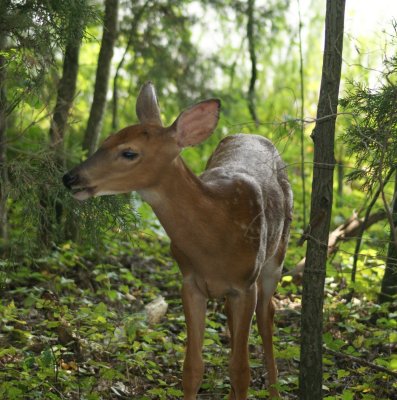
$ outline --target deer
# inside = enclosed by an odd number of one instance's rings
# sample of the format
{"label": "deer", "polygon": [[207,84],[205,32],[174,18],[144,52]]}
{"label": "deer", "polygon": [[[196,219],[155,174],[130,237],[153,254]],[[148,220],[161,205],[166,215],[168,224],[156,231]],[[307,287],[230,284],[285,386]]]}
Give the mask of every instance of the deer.
{"label": "deer", "polygon": [[284,162],[273,144],[263,136],[252,134],[240,134],[225,136],[212,154],[203,173],[197,177],[188,167],[180,154],[183,148],[199,144],[209,137],[217,127],[220,111],[220,100],[212,98],[199,102],[183,111],[169,127],[163,126],[155,89],[150,81],[142,86],[136,102],[136,113],[140,124],[129,126],[109,136],[94,154],[63,176],[63,182],[77,200],[84,200],[92,197],[136,191],[152,208],[170,239],[171,253],[181,270],[182,282],[181,295],[187,330],[187,340],[182,375],[183,400],[195,400],[205,372],[202,355],[207,302],[211,298],[224,299],[231,346],[229,369],[231,387],[229,400],[247,400],[250,377],[248,342],[253,316],[256,312],[257,323],[263,346],[270,398],[281,398],[277,386],[277,370],[273,348],[273,324],[275,309],[272,298],[280,279],[288,242],[292,217],[293,197]]}

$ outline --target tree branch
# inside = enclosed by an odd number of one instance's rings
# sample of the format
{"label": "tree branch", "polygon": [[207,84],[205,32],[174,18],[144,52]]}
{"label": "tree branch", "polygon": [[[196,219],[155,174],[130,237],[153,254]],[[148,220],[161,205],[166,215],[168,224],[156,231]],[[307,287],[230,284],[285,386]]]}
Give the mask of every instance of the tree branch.
{"label": "tree branch", "polygon": [[[338,251],[338,244],[339,242],[355,238],[360,234],[364,225],[364,230],[369,228],[376,223],[386,218],[386,214],[384,210],[381,210],[377,212],[360,219],[356,212],[342,224],[329,234],[327,256],[334,254]],[[300,283],[305,265],[306,261],[306,258],[304,258],[298,262],[292,270],[286,272],[283,276],[294,276],[294,283]],[[307,233],[304,235],[308,236],[311,234]]]}
{"label": "tree branch", "polygon": [[341,358],[347,359],[361,365],[363,365],[375,370],[379,371],[394,377],[397,377],[397,372],[388,369],[384,367],[380,366],[368,361],[361,358],[350,355],[330,349],[326,347],[324,347],[325,352],[335,356]]}

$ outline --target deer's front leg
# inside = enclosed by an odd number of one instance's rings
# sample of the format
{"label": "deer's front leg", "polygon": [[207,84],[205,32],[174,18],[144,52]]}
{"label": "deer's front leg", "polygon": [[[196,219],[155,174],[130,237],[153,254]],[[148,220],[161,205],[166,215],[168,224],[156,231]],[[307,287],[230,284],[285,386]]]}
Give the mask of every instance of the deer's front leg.
{"label": "deer's front leg", "polygon": [[232,348],[229,369],[232,389],[229,398],[231,400],[246,400],[250,381],[250,375],[248,351],[248,341],[253,314],[255,309],[257,296],[256,285],[253,285],[247,292],[228,297],[229,318],[231,318],[232,328]]}
{"label": "deer's front leg", "polygon": [[200,292],[193,279],[185,279],[183,283],[182,292],[182,298],[187,328],[187,346],[185,359],[183,369],[183,380],[184,400],[195,400],[201,383],[204,371],[204,366],[202,358],[202,350],[205,325],[205,318],[207,303],[207,298]]}

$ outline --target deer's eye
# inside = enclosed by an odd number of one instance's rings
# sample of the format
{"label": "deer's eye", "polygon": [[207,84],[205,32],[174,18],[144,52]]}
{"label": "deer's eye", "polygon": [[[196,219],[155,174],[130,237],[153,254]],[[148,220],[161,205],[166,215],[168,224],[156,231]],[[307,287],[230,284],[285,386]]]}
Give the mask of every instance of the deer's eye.
{"label": "deer's eye", "polygon": [[138,157],[138,153],[135,152],[130,150],[126,150],[128,151],[123,151],[121,155],[123,156],[121,157],[128,159],[128,160],[132,160]]}

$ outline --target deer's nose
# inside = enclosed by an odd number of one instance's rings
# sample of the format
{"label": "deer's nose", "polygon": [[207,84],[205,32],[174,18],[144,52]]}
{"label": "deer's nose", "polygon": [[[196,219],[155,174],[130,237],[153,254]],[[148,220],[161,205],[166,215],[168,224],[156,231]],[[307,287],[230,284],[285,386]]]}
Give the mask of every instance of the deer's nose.
{"label": "deer's nose", "polygon": [[76,174],[74,174],[68,173],[64,175],[62,179],[63,180],[63,184],[69,189],[71,189],[73,185],[77,183],[79,179],[78,175]]}

